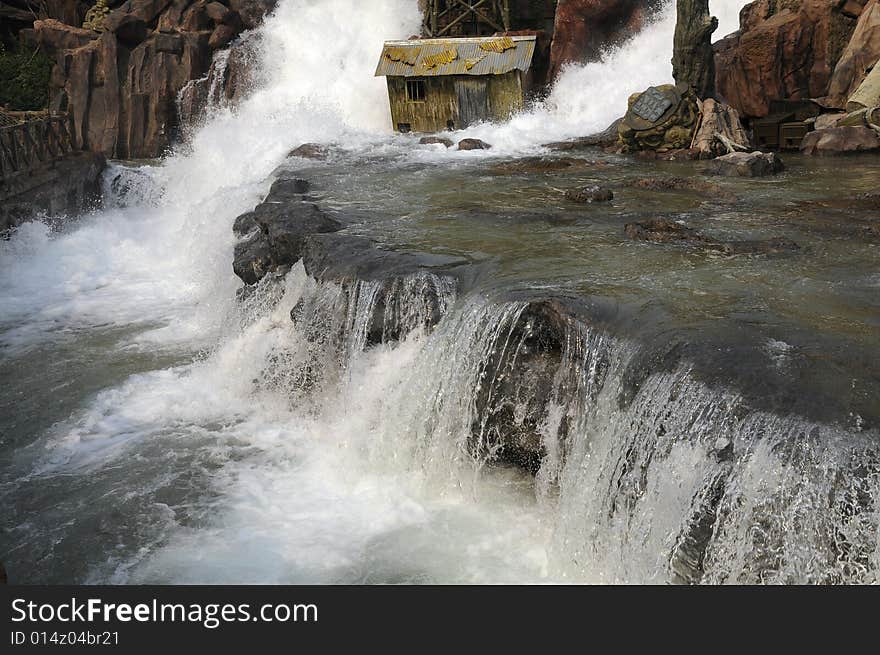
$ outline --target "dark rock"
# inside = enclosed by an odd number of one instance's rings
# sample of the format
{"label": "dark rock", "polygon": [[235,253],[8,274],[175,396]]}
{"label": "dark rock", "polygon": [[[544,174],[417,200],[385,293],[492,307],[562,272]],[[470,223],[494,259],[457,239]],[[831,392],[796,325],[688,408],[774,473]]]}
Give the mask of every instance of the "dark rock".
{"label": "dark rock", "polygon": [[421,138],[419,142],[422,145],[432,145],[441,144],[448,148],[452,147],[455,143],[453,141],[447,138],[432,136],[427,136]]}
{"label": "dark rock", "polygon": [[527,157],[522,159],[502,163],[492,166],[491,172],[497,174],[509,174],[513,173],[536,174],[568,170],[578,170],[594,168],[601,168],[606,166],[605,162],[566,157]]}
{"label": "dark rock", "polygon": [[313,143],[307,143],[299,146],[293,150],[288,155],[288,157],[297,157],[316,160],[325,160],[329,155],[329,149],[324,145]]}
{"label": "dark rock", "polygon": [[240,16],[243,24],[246,29],[254,29],[261,23],[265,15],[273,11],[277,3],[277,0],[229,0],[229,7]]}
{"label": "dark rock", "polygon": [[724,190],[720,185],[692,178],[668,177],[661,178],[645,178],[639,179],[632,183],[632,187],[652,191],[693,191],[718,195],[726,194]]}
{"label": "dark rock", "polygon": [[245,239],[236,244],[234,252],[233,272],[249,286],[257,283],[277,266],[274,253],[268,242],[267,236],[261,231],[254,231]]}
{"label": "dark rock", "polygon": [[723,244],[722,253],[729,255],[768,254],[773,254],[785,252],[791,252],[800,250],[800,246],[796,243],[784,238],[778,237],[765,240],[741,241],[727,242]]}
{"label": "dark rock", "polygon": [[138,16],[120,11],[109,14],[105,21],[104,26],[106,31],[113,32],[119,41],[128,47],[133,48],[143,42],[147,37],[149,30],[147,23],[144,19]]}
{"label": "dark rock", "polygon": [[671,243],[706,248],[719,251],[723,250],[723,244],[715,239],[710,238],[695,230],[673,220],[659,218],[625,225],[625,233],[630,239],[640,241],[647,241],[655,243]]}
{"label": "dark rock", "polygon": [[335,232],[343,228],[339,222],[329,217],[313,203],[303,202],[276,203],[268,202],[259,206],[255,212],[254,220],[266,236],[273,253],[276,265],[292,265],[301,258],[304,238],[309,235]]}
{"label": "dark rock", "polygon": [[801,248],[797,244],[787,239],[777,237],[765,240],[724,242],[705,235],[700,232],[675,221],[662,218],[632,223],[625,225],[625,233],[630,239],[655,243],[681,245],[730,256],[760,254],[772,254],[796,251]]}
{"label": "dark rock", "polygon": [[805,155],[822,155],[845,154],[876,151],[880,150],[880,135],[869,127],[836,127],[831,129],[817,130],[806,135],[802,143],[801,150]]}
{"label": "dark rock", "polygon": [[255,217],[255,212],[248,212],[236,218],[233,225],[233,232],[239,237],[243,237],[250,234],[259,227],[256,222]]}
{"label": "dark rock", "polygon": [[492,149],[491,145],[479,139],[471,138],[462,139],[458,144],[458,150],[468,151],[471,150],[483,150]]}
{"label": "dark rock", "polygon": [[205,5],[205,13],[215,24],[228,23],[233,12],[227,7],[219,2],[210,2]]}
{"label": "dark rock", "polygon": [[726,155],[713,160],[708,171],[716,175],[738,177],[758,177],[774,175],[784,170],[784,165],[781,159],[774,153],[764,153],[755,151],[750,153],[737,152]]}
{"label": "dark rock", "polygon": [[0,233],[4,233],[41,213],[54,217],[80,214],[99,205],[101,196],[100,179],[106,163],[104,157],[98,154],[85,152],[72,154],[50,162],[31,171],[5,177],[0,185]]}
{"label": "dark rock", "polygon": [[559,0],[555,14],[554,36],[551,48],[551,79],[557,77],[566,64],[598,61],[609,47],[623,42],[643,28],[664,3],[654,0]]}
{"label": "dark rock", "polygon": [[223,24],[219,24],[212,33],[209,39],[208,45],[213,51],[224,47],[233,41],[240,31],[231,25]]}
{"label": "dark rock", "polygon": [[571,201],[581,203],[593,203],[608,202],[614,199],[614,193],[609,189],[597,186],[588,186],[575,189],[570,189],[566,191],[565,198]]}
{"label": "dark rock", "polygon": [[268,195],[273,201],[281,201],[301,199],[303,195],[308,193],[311,187],[308,180],[297,178],[282,178],[274,182]]}
{"label": "dark rock", "polygon": [[624,119],[620,118],[603,131],[595,134],[567,141],[548,143],[543,146],[552,150],[562,151],[570,151],[593,147],[605,147],[615,145],[619,140],[619,133],[618,133],[620,122]]}

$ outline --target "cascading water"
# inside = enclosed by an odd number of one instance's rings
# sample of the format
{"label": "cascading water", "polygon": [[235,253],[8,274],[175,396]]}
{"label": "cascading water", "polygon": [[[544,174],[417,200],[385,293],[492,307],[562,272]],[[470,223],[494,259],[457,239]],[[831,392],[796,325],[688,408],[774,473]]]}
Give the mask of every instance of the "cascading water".
{"label": "cascading water", "polygon": [[[57,234],[41,223],[26,224],[1,249],[0,379],[17,393],[4,401],[4,450],[12,453],[0,479],[8,515],[2,553],[12,576],[23,570],[29,581],[148,582],[513,582],[517,581],[736,582],[876,582],[880,563],[880,456],[875,432],[833,427],[753,408],[734,390],[709,387],[683,361],[631,381],[642,347],[555,307],[439,272],[410,273],[382,279],[317,281],[300,264],[239,297],[231,270],[234,218],[258,204],[290,149],[304,142],[334,143],[343,148],[335,181],[342,188],[379,157],[416,178],[422,166],[538,150],[541,143],[600,130],[619,115],[629,93],[669,79],[673,19],[671,7],[636,41],[608,54],[605,62],[567,69],[544,105],[503,125],[481,125],[465,132],[497,145],[489,154],[414,150],[411,136],[391,136],[384,83],[372,76],[381,40],[415,34],[419,21],[415,0],[376,0],[366,12],[356,0],[286,0],[259,31],[260,83],[235,107],[218,104],[185,146],[158,166],[114,165],[108,175],[106,207]],[[715,2],[724,33],[734,28],[740,2]],[[394,192],[394,178],[372,188],[375,201]]]}

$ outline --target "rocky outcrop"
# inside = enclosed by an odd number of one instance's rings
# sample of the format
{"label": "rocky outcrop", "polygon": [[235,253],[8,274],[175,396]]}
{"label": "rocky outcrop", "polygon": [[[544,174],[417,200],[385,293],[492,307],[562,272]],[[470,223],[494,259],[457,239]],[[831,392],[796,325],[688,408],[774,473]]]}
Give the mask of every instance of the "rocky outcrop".
{"label": "rocky outcrop", "polygon": [[814,131],[808,134],[801,145],[801,151],[807,155],[847,154],[865,152],[875,152],[880,151],[880,134],[871,128],[865,127],[846,126]]}
{"label": "rocky outcrop", "polygon": [[830,84],[829,95],[834,106],[845,107],[852,94],[856,91],[871,69],[880,62],[880,0],[870,0],[863,9],[852,37],[836,66]]}
{"label": "rocky outcrop", "polygon": [[234,227],[235,232],[241,239],[235,249],[233,269],[237,276],[250,285],[255,284],[272,271],[288,268],[303,257],[306,237],[316,234],[326,234],[341,230],[343,225],[305,198],[309,185],[302,180],[282,178],[274,183],[266,200],[253,211],[237,218]]}
{"label": "rocky outcrop", "polygon": [[740,31],[716,44],[716,89],[724,99],[746,117],[762,117],[769,114],[771,101],[782,99],[798,99],[821,98],[828,96],[832,76],[856,29],[857,18],[863,13],[863,3],[834,0],[790,0],[783,2],[772,0],[758,0],[742,10]]}
{"label": "rocky outcrop", "polygon": [[116,158],[150,158],[158,156],[172,143],[179,130],[176,102],[179,93],[190,81],[203,77],[208,72],[213,52],[228,45],[243,29],[254,26],[271,6],[265,2],[247,2],[192,0],[129,0],[108,14],[103,22],[103,32],[83,29],[53,20],[39,20],[34,23],[35,40],[56,58],[50,89],[51,109],[70,112],[78,147]]}
{"label": "rocky outcrop", "polygon": [[663,4],[660,0],[559,0],[556,11],[553,41],[551,47],[550,79],[555,78],[566,64],[598,60],[608,46],[619,43],[640,31],[647,21]]}
{"label": "rocky outcrop", "polygon": [[51,218],[79,214],[97,206],[101,195],[100,178],[105,166],[104,156],[86,152],[72,154],[47,163],[32,171],[8,177],[0,181],[0,235],[39,214],[43,214]]}

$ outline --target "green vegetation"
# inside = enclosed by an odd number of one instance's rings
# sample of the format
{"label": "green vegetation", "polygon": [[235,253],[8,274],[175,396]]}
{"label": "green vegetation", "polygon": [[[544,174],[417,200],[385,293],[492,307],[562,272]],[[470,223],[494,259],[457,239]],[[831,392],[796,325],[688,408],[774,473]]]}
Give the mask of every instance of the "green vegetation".
{"label": "green vegetation", "polygon": [[39,51],[15,50],[6,50],[0,43],[0,104],[10,110],[24,111],[44,109],[48,103],[48,88],[52,62],[46,55]]}

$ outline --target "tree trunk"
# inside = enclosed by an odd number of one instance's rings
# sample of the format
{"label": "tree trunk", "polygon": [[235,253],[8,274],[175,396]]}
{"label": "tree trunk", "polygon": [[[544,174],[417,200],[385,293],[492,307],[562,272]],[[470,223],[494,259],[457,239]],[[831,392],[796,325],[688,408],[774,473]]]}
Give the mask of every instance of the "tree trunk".
{"label": "tree trunk", "polygon": [[700,99],[706,99],[715,95],[715,75],[714,54],[712,46],[712,36],[718,26],[718,19],[710,16],[708,4],[708,0],[677,0],[677,22],[674,39],[673,75],[677,84],[688,84]]}

